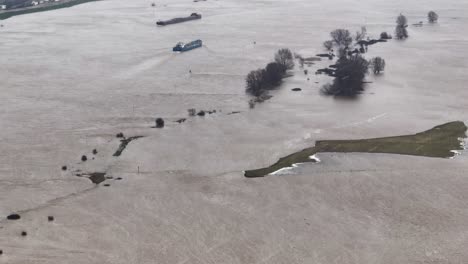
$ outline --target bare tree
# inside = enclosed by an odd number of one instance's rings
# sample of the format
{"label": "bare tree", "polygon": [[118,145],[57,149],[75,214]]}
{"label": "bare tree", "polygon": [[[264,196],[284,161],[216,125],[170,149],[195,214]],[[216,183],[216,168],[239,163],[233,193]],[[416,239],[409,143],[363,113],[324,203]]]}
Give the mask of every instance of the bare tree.
{"label": "bare tree", "polygon": [[293,69],[294,67],[294,61],[292,52],[289,49],[285,48],[284,49],[277,50],[279,51],[275,54],[275,62],[283,66],[284,70],[284,71]]}
{"label": "bare tree", "polygon": [[407,26],[408,21],[406,17],[404,15],[400,14],[397,18],[396,22],[397,24],[395,31],[396,38],[399,39],[403,39],[408,38],[408,34],[407,30],[408,24]]}
{"label": "bare tree", "polygon": [[357,31],[355,37],[355,41],[358,42],[365,39],[365,37],[367,34],[367,28],[364,26],[362,26],[360,31]]}
{"label": "bare tree", "polygon": [[348,30],[344,29],[336,29],[329,34],[331,35],[333,42],[334,42],[339,46],[348,46],[352,43],[353,39],[350,32]]}
{"label": "bare tree", "polygon": [[262,69],[258,69],[258,70],[251,71],[247,76],[246,78],[246,82],[247,86],[246,91],[247,92],[255,96],[260,96],[264,93],[265,89],[265,80],[266,70]]}
{"label": "bare tree", "polygon": [[433,11],[430,11],[428,14],[428,21],[431,23],[435,23],[437,22],[439,17],[438,14]]}
{"label": "bare tree", "polygon": [[305,59],[302,57],[303,56],[297,53],[294,53],[294,58],[298,60],[299,62],[300,67],[303,68],[304,66]]}
{"label": "bare tree", "polygon": [[374,74],[381,74],[379,73],[385,70],[385,68],[386,64],[384,59],[380,57],[376,57],[372,59],[371,58],[370,64],[373,70]]}
{"label": "bare tree", "polygon": [[323,45],[325,48],[325,49],[329,51],[333,49],[333,41],[329,40],[328,40],[324,42]]}

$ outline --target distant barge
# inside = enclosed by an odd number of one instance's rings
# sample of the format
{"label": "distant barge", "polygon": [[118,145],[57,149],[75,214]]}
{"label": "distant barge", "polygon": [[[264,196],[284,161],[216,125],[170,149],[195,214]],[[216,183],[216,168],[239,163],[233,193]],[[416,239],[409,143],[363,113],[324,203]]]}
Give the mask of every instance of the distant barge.
{"label": "distant barge", "polygon": [[178,43],[173,49],[174,52],[183,52],[195,49],[196,48],[202,47],[202,40],[196,40],[185,44],[181,42]]}
{"label": "distant barge", "polygon": [[164,26],[172,24],[180,23],[188,21],[200,19],[202,18],[201,14],[196,13],[192,13],[190,16],[186,17],[178,18],[174,18],[169,20],[163,21],[159,21],[155,23],[160,26]]}

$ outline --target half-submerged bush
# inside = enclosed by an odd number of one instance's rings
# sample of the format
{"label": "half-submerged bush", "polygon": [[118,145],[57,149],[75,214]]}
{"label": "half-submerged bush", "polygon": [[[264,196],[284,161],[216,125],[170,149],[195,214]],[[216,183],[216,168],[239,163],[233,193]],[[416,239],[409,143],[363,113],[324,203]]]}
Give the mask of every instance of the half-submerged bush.
{"label": "half-submerged bush", "polygon": [[190,117],[191,116],[195,116],[197,112],[196,113],[196,109],[192,108],[187,110]]}
{"label": "half-submerged bush", "polygon": [[155,127],[158,128],[163,128],[164,126],[164,120],[161,118],[156,118],[155,123]]}
{"label": "half-submerged bush", "polygon": [[372,59],[371,58],[370,64],[375,75],[376,74],[381,74],[379,73],[385,70],[385,68],[386,64],[384,59],[380,57],[376,57]]}
{"label": "half-submerged bush", "polygon": [[334,73],[335,78],[332,84],[326,85],[322,88],[322,93],[327,95],[342,96],[354,96],[360,93],[364,90],[364,78],[368,72],[369,62],[360,55],[356,54],[348,57],[343,57],[339,59],[336,65],[335,75]]}
{"label": "half-submerged bush", "polygon": [[437,13],[433,11],[430,11],[428,14],[428,21],[431,23],[435,23],[437,22],[439,17]]}
{"label": "half-submerged bush", "polygon": [[400,14],[397,18],[396,23],[395,35],[397,39],[404,39],[408,38],[408,33],[407,29],[408,25],[408,21],[406,17],[404,15]]}
{"label": "half-submerged bush", "polygon": [[391,39],[392,39],[392,36],[386,32],[382,32],[380,35],[380,39],[386,40]]}

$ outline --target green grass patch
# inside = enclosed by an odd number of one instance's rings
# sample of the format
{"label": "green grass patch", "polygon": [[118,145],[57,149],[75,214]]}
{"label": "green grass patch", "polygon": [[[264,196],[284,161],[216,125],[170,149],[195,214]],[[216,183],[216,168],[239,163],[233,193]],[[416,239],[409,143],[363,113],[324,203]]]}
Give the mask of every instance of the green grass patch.
{"label": "green grass patch", "polygon": [[269,167],[245,172],[245,177],[251,178],[258,177],[263,177],[280,169],[290,167],[294,164],[300,163],[311,162],[310,156],[322,152],[337,152],[346,153],[351,152],[396,154],[443,158],[447,158],[455,156],[454,150],[463,150],[462,140],[466,137],[467,126],[462,122],[458,121],[444,124],[423,132],[412,135],[356,140],[333,140],[317,141],[315,146],[295,153],[280,159],[278,162]]}

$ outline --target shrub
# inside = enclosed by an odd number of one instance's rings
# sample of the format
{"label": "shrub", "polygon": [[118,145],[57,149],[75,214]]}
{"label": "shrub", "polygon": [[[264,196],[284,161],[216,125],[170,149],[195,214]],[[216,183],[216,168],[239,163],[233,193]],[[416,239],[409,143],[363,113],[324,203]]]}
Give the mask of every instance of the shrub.
{"label": "shrub", "polygon": [[62,170],[65,171],[67,170],[67,166],[62,166]]}
{"label": "shrub", "polygon": [[92,153],[95,155],[98,153],[97,149],[93,149]]}
{"label": "shrub", "polygon": [[117,136],[115,137],[120,138],[124,138],[124,134],[121,132],[115,135]]}
{"label": "shrub", "polygon": [[284,69],[284,71],[293,69],[294,68],[294,64],[293,55],[291,51],[289,49],[285,48],[283,49],[278,50],[278,51],[275,55],[275,62],[282,66]]}
{"label": "shrub", "polygon": [[372,59],[371,58],[370,64],[372,67],[374,74],[378,74],[382,71],[384,71],[385,67],[386,64],[384,59],[380,57],[376,57]]}
{"label": "shrub", "polygon": [[353,39],[350,32],[348,30],[344,29],[337,29],[333,31],[330,34],[334,43],[335,43],[339,46],[348,46],[352,43]]}
{"label": "shrub", "polygon": [[191,116],[195,116],[196,114],[196,109],[192,108],[187,110],[190,117]]}
{"label": "shrub", "polygon": [[437,22],[439,17],[438,14],[433,11],[430,11],[428,14],[428,20],[430,23],[434,23]]}
{"label": "shrub", "polygon": [[83,162],[87,161],[87,156],[86,155],[82,155],[81,159]]}
{"label": "shrub", "polygon": [[392,39],[392,36],[386,32],[382,32],[380,35],[380,39],[386,39],[384,40],[391,39]]}
{"label": "shrub", "polygon": [[50,222],[54,221],[54,217],[52,216],[48,216],[48,221]]}
{"label": "shrub", "polygon": [[156,118],[155,123],[156,126],[154,127],[159,128],[163,128],[164,126],[164,120],[161,118]]}

